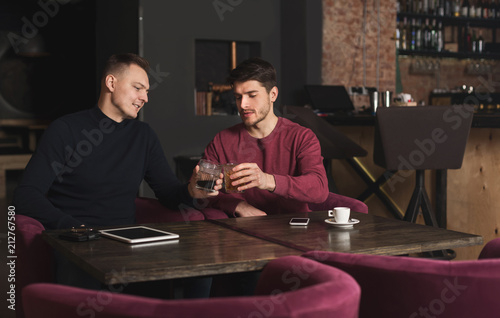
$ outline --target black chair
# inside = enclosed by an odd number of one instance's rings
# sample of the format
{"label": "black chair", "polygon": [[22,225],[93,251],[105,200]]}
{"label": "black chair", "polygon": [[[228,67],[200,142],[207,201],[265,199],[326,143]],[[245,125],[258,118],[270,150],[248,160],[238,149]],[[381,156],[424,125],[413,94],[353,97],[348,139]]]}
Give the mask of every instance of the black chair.
{"label": "black chair", "polygon": [[337,192],[331,171],[331,159],[344,159],[349,160],[355,157],[362,157],[367,155],[367,151],[346,136],[323,118],[319,117],[310,109],[304,107],[292,106],[284,106],[282,116],[303,126],[311,129],[316,135],[320,143],[322,155],[324,159],[324,164],[328,179],[330,192]]}
{"label": "black chair", "polygon": [[[406,221],[415,222],[421,208],[426,225],[439,226],[431,207],[424,183],[425,170],[439,170],[446,176],[446,169],[457,169],[461,167],[473,116],[473,108],[469,105],[457,105],[455,106],[396,107],[378,108],[376,116],[376,123],[374,147],[374,163],[391,171],[398,170],[404,176],[404,171],[415,170],[416,182],[414,191],[404,217]],[[444,222],[446,215],[446,191],[441,191],[439,199],[444,205]],[[445,228],[445,223],[440,225]]]}

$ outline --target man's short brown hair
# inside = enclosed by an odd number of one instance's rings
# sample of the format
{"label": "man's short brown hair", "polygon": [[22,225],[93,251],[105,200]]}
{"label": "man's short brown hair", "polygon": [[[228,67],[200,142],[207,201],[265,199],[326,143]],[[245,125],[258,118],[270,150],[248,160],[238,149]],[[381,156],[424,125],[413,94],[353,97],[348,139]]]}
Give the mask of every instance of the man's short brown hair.
{"label": "man's short brown hair", "polygon": [[115,54],[109,57],[104,68],[103,74],[103,78],[110,74],[114,74],[122,72],[124,68],[129,66],[132,64],[138,65],[140,67],[147,73],[150,67],[148,61],[144,58],[136,54],[130,53],[126,53],[122,54]]}
{"label": "man's short brown hair", "polygon": [[251,58],[244,61],[235,68],[231,72],[228,78],[228,82],[234,87],[234,82],[245,82],[251,80],[255,80],[261,83],[266,89],[267,93],[269,93],[273,87],[277,86],[277,80],[276,71],[274,67],[268,62],[260,58]]}

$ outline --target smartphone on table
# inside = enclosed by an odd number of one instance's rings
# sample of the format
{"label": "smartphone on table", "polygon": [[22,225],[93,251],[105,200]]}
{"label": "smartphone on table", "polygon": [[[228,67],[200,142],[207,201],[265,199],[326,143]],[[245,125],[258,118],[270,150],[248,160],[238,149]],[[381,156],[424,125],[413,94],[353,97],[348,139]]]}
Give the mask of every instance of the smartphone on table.
{"label": "smartphone on table", "polygon": [[305,226],[308,225],[310,219],[308,218],[292,218],[289,223],[291,225],[301,226]]}

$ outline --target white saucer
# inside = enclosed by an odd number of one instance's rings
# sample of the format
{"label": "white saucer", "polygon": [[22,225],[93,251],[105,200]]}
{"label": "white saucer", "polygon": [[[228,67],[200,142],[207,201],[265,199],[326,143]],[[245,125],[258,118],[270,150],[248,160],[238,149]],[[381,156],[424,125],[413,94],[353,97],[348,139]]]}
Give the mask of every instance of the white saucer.
{"label": "white saucer", "polygon": [[352,225],[358,224],[360,221],[357,219],[351,219],[346,223],[337,223],[334,218],[330,218],[332,219],[325,219],[325,222],[332,225],[336,227],[343,228],[349,228],[354,226]]}

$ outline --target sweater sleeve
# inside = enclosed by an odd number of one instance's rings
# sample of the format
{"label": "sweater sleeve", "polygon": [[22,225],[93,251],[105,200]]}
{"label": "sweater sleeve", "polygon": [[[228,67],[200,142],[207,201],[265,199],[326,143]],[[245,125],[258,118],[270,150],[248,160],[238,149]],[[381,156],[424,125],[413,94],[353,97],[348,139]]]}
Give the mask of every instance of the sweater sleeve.
{"label": "sweater sleeve", "polygon": [[158,138],[152,129],[148,126],[150,137],[150,144],[147,163],[146,162],[145,180],[154,192],[156,196],[163,205],[171,209],[180,210],[183,204],[190,206],[194,206],[194,202],[189,193],[187,184],[182,184],[173,173],[168,163]]}
{"label": "sweater sleeve", "polygon": [[310,129],[306,129],[296,143],[295,148],[296,172],[293,176],[289,175],[278,175],[274,174],[276,185],[274,193],[280,196],[302,202],[315,203],[320,203],[325,201],[328,196],[328,183],[325,170],[323,164],[323,158],[321,155],[321,148],[318,140],[316,136]]}
{"label": "sweater sleeve", "polygon": [[46,228],[51,229],[76,227],[82,225],[82,222],[67,214],[54,206],[48,199],[46,195],[56,178],[63,179],[65,172],[71,170],[70,162],[68,162],[71,146],[70,134],[67,124],[62,121],[54,121],[47,129],[44,133],[39,143],[36,151],[33,155],[26,168],[23,177],[14,194],[13,203],[20,214],[26,215],[34,218],[41,222]]}

